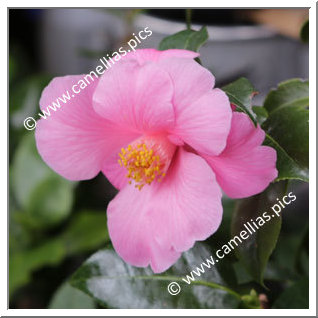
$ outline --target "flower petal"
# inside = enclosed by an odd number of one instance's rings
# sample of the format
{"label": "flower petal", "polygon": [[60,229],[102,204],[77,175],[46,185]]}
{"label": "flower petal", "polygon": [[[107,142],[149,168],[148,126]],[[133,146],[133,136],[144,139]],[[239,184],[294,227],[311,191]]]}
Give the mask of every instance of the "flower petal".
{"label": "flower petal", "polygon": [[225,148],[226,140],[230,130],[232,112],[228,98],[224,92],[219,89],[213,89],[205,94],[188,106],[178,110],[176,114],[176,126],[171,136],[177,136],[192,147],[198,152],[213,155],[217,155]]}
{"label": "flower petal", "polygon": [[191,51],[180,49],[171,49],[163,51],[161,51],[154,49],[138,49],[138,50],[128,53],[125,57],[124,55],[124,59],[133,59],[137,60],[140,65],[142,65],[150,61],[156,62],[163,59],[173,57],[186,58],[193,59],[199,56],[199,53],[198,53]]}
{"label": "flower petal", "polygon": [[191,59],[174,57],[169,58],[161,60],[157,62],[161,69],[166,70],[170,75],[172,79],[174,87],[174,96],[173,98],[174,106],[177,111],[181,111],[182,109],[187,107],[195,101],[199,99],[202,95],[211,90],[214,86],[215,80],[213,75],[205,68],[200,65],[195,61]]}
{"label": "flower petal", "polygon": [[[103,163],[107,156],[124,145],[135,139],[137,135],[127,130],[120,129],[115,125],[96,114],[92,106],[92,95],[97,83],[93,82],[72,99],[55,111],[51,110],[51,116],[38,121],[35,134],[37,146],[39,152],[45,162],[55,171],[64,177],[71,180],[80,180],[94,178],[102,168]],[[58,77],[52,80],[44,90],[41,97],[40,104],[42,109],[44,109],[75,84],[84,77],[82,74],[77,76],[72,76]]]}
{"label": "flower petal", "polygon": [[119,62],[115,65],[102,76],[94,94],[94,107],[97,113],[105,118],[118,124],[124,127],[128,127],[140,132],[147,132],[160,131],[174,126],[174,112],[171,100],[172,100],[173,88],[171,80],[168,74],[153,63],[147,64],[141,66],[134,60],[124,60]]}
{"label": "flower petal", "polygon": [[167,175],[161,183],[154,183],[145,187],[140,191],[129,185],[122,189],[108,207],[108,226],[113,245],[120,256],[127,262],[133,265],[145,267],[150,264],[154,272],[162,272],[172,265],[181,253],[192,247],[196,240],[204,240],[216,231],[221,221],[222,216],[221,191],[215,180],[215,177],[211,169],[203,159],[195,154],[187,152],[180,148],[169,169]]}
{"label": "flower petal", "polygon": [[[102,171],[108,180],[111,182],[113,186],[120,190],[121,189],[128,184],[129,179],[126,177],[127,173],[127,169],[124,167],[119,165],[118,161],[119,159],[119,151],[113,153],[105,160],[103,164]],[[123,145],[124,149],[127,145]]]}
{"label": "flower petal", "polygon": [[231,130],[229,134],[226,147],[220,155],[215,157],[208,156],[204,156],[207,161],[215,172],[217,180],[221,187],[228,196],[234,198],[241,198],[250,196],[261,192],[277,177],[276,162],[276,151],[270,147],[261,145],[265,137],[265,132],[258,126],[256,129],[249,117],[242,113],[233,113]]}
{"label": "flower petal", "polygon": [[171,130],[171,135],[176,136],[182,139],[197,151],[211,155],[218,155],[224,148],[226,143],[226,139],[230,129],[231,117],[231,109],[229,100],[225,93],[218,89],[212,90],[214,83],[214,76],[206,69],[193,60],[176,58],[170,58],[158,62],[162,69],[166,70],[170,75],[172,79],[174,87],[174,92],[173,103],[175,111],[176,123],[175,129]]}

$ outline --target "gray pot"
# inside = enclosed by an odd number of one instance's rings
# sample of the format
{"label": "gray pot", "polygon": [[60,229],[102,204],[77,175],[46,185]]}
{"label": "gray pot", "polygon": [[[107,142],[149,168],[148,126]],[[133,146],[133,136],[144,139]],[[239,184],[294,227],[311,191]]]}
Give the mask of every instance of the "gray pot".
{"label": "gray pot", "polygon": [[[296,40],[281,36],[264,26],[260,25],[254,26],[208,26],[209,40],[200,50],[202,65],[210,69],[216,78],[216,85],[221,86],[234,80],[241,76],[247,77],[254,85],[260,94],[255,97],[255,102],[260,102],[267,93],[269,89],[276,86],[280,82],[290,78],[297,77],[308,78],[309,70],[308,64],[309,60],[308,46]],[[185,29],[185,24],[177,22],[168,21],[145,15],[141,15],[136,21],[136,31],[147,26],[154,32],[145,42],[141,43],[143,47],[157,47],[159,42],[165,37]],[[193,24],[192,28],[198,30],[202,26]]]}
{"label": "gray pot", "polygon": [[[86,9],[55,9],[53,10],[45,10],[42,36],[44,69],[56,75],[87,73],[94,69],[99,62],[98,56],[93,58],[83,56],[79,53],[88,50],[104,52],[117,50],[123,44],[117,40],[132,37],[132,32],[137,32],[147,27],[154,33],[141,43],[137,48],[156,48],[161,40],[166,36],[185,29],[185,24],[161,19],[144,14],[139,15],[127,34],[127,26],[121,18],[104,10]],[[255,26],[208,26],[209,41],[200,49],[202,64],[210,69],[217,78],[217,87],[243,76],[248,77],[260,93],[254,101],[259,104],[270,88],[274,87],[281,81],[294,77],[308,78],[308,46],[303,44],[298,41],[281,36],[264,26],[259,25]],[[199,29],[201,25],[193,25],[193,29]]]}

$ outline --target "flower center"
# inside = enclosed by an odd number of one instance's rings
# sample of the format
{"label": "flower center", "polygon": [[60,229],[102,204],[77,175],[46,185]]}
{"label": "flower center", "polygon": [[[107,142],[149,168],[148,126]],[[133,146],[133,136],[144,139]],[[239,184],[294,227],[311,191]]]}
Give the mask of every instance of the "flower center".
{"label": "flower center", "polygon": [[150,185],[155,180],[160,183],[162,179],[165,176],[171,161],[175,149],[174,145],[164,138],[151,136],[153,137],[144,137],[139,139],[131,144],[126,149],[122,148],[119,154],[120,159],[118,161],[119,165],[125,167],[128,172],[126,177],[130,179],[129,184],[131,184],[134,180],[135,187],[141,190],[145,184]]}

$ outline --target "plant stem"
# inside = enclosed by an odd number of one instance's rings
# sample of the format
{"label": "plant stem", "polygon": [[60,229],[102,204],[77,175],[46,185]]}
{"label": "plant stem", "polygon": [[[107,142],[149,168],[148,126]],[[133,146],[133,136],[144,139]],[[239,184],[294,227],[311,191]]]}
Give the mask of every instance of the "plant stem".
{"label": "plant stem", "polygon": [[191,20],[192,10],[190,9],[186,9],[186,25],[188,30],[191,30]]}

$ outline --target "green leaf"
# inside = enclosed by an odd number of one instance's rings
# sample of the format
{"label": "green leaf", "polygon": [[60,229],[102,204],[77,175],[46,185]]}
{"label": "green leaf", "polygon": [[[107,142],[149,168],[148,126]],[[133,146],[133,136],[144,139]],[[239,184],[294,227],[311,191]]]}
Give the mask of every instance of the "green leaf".
{"label": "green leaf", "polygon": [[[99,251],[89,258],[78,270],[73,276],[70,281],[71,285],[83,291],[92,297],[101,305],[108,308],[237,308],[240,302],[240,295],[224,286],[221,278],[215,266],[213,266],[203,274],[196,281],[189,285],[181,279],[186,275],[189,275],[191,270],[195,269],[203,261],[211,255],[207,249],[201,244],[196,244],[196,246],[186,253],[184,253],[181,259],[170,269],[166,272],[155,276],[149,268],[143,269],[133,267],[125,263],[114,251],[105,249]],[[170,282],[178,282],[181,288],[181,292],[177,295],[170,295],[166,289]]]}
{"label": "green leaf", "polygon": [[[225,195],[222,198],[222,203],[223,211],[222,222],[220,226],[216,232],[203,243],[208,245],[211,251],[217,251],[220,247],[220,242],[228,242],[231,238],[231,232],[230,234],[232,216],[235,208],[235,204],[236,200],[231,199]],[[223,262],[219,262],[215,265],[224,283],[229,287],[233,289],[237,289],[237,283],[235,271],[233,265],[237,260],[233,252],[221,261]]]}
{"label": "green leaf", "polygon": [[307,182],[309,181],[309,172],[307,168],[303,168],[298,165],[274,139],[270,136],[266,134],[265,142],[264,140],[263,145],[267,145],[275,149],[277,153],[277,160],[276,165],[278,172],[278,176],[276,179],[276,181],[292,179],[296,179],[301,180]]}
{"label": "green leaf", "polygon": [[305,21],[301,28],[300,33],[300,37],[303,42],[308,43],[309,41],[309,20],[308,20],[306,21]]}
{"label": "green leaf", "polygon": [[198,52],[199,48],[208,40],[208,33],[206,27],[202,27],[199,31],[189,30],[185,30],[164,38],[159,45],[159,50],[176,49],[183,49]]}
{"label": "green leaf", "polygon": [[[239,260],[245,267],[248,272],[254,279],[256,281],[263,285],[263,276],[266,265],[271,254],[276,244],[280,232],[281,224],[281,215],[277,216],[272,210],[271,207],[277,203],[276,197],[280,199],[283,195],[285,188],[285,182],[280,182],[271,185],[262,193],[243,200],[239,201],[232,220],[232,237],[239,236],[241,231],[245,231],[250,236],[245,240],[241,240],[242,242],[235,248],[235,252]],[[254,229],[247,229],[251,225]],[[258,229],[254,226],[253,220],[258,228]],[[266,211],[267,216],[263,215]]]}
{"label": "green leaf", "polygon": [[[291,281],[299,280],[303,276],[308,277],[308,241],[304,243],[304,239],[308,233],[308,220],[298,220],[296,227],[296,229],[291,226],[290,219],[286,218],[286,223],[284,219],[285,230],[287,227],[289,232],[282,231],[279,237],[277,244],[269,262],[264,275],[264,279],[281,282],[284,284]],[[298,212],[303,212],[300,206],[299,211],[298,211],[291,207],[290,212],[293,212],[295,218],[298,219]]]}
{"label": "green leaf", "polygon": [[254,113],[256,116],[257,121],[260,125],[268,118],[268,114],[265,108],[260,106],[253,106],[252,109]]}
{"label": "green leaf", "polygon": [[73,198],[73,188],[76,183],[68,181],[54,173],[43,161],[36,150],[34,134],[30,133],[25,136],[21,141],[16,151],[10,170],[10,178],[11,188],[21,212],[18,216],[21,222],[32,227],[41,228],[53,226],[66,219],[70,215]]}
{"label": "green leaf", "polygon": [[237,262],[233,264],[238,285],[239,284],[244,284],[252,282],[253,280],[252,276],[246,271],[246,269],[240,261],[237,261]]}
{"label": "green leaf", "polygon": [[52,298],[48,307],[50,309],[95,309],[95,304],[91,297],[88,296],[84,293],[76,289],[69,285],[69,283],[64,283],[55,293]]}
{"label": "green leaf", "polygon": [[61,236],[61,240],[62,240],[68,255],[72,255],[76,254],[80,252],[84,252],[92,250],[109,241],[109,237],[107,232],[106,219],[106,213],[103,211],[95,211],[85,210],[77,215],[75,215],[69,226],[66,230]]}
{"label": "green leaf", "polygon": [[288,288],[277,298],[272,307],[274,309],[308,309],[309,307],[309,282],[307,278],[303,278]]}
{"label": "green leaf", "polygon": [[207,29],[206,27],[202,27],[199,31],[194,31],[189,37],[187,41],[187,44],[185,49],[193,51],[198,52],[201,46],[206,43],[209,37],[208,34]]}
{"label": "green leaf", "polygon": [[49,227],[59,223],[64,220],[70,215],[73,199],[72,185],[66,180],[57,175],[53,175],[44,180],[35,187],[28,200],[26,210],[33,226],[39,228],[43,226],[45,227]]}
{"label": "green leaf", "polygon": [[267,120],[263,123],[262,127],[284,150],[301,168],[308,169],[309,157],[309,111],[299,106],[293,106],[295,107],[280,108],[271,113]]}
{"label": "green leaf", "polygon": [[264,106],[270,115],[271,111],[272,112],[277,110],[281,108],[298,106],[304,108],[309,105],[309,85],[308,81],[304,81],[300,79],[290,79],[279,84],[277,88],[270,91],[266,98],[264,102]]}
{"label": "green leaf", "polygon": [[170,36],[166,37],[160,42],[159,46],[159,50],[176,49],[184,49],[186,48],[188,39],[190,36],[194,31],[192,30],[184,30]]}
{"label": "green leaf", "polygon": [[109,241],[109,239],[106,228],[106,216],[104,211],[89,211],[84,210],[77,215],[70,221],[70,225],[64,231],[48,241],[41,242],[39,245],[10,255],[10,277],[9,281],[10,289],[10,294],[20,287],[29,282],[32,272],[45,266],[51,265],[52,266],[58,265],[65,257],[75,255],[80,253],[94,250]]}
{"label": "green leaf", "polygon": [[65,250],[62,244],[59,240],[53,240],[44,243],[32,249],[10,255],[9,270],[9,289],[11,294],[18,288],[28,283],[31,277],[32,271],[41,267],[44,265],[56,265],[60,263],[65,256]]}
{"label": "green leaf", "polygon": [[309,96],[308,98],[309,86],[308,81],[303,81],[299,79],[292,79],[279,84],[277,89],[272,90],[265,99],[264,106],[268,112],[268,117],[261,127],[268,133],[264,144],[274,147],[277,152],[277,168],[279,172],[277,180],[292,179],[297,179],[308,182],[309,143],[309,112],[307,108],[309,104]]}
{"label": "green leaf", "polygon": [[236,106],[238,110],[243,112],[247,114],[251,119],[255,125],[257,124],[256,120],[256,116],[252,109],[252,97],[256,94],[256,90],[248,79],[242,77],[239,79],[221,88],[226,93],[229,98],[230,102]]}
{"label": "green leaf", "polygon": [[18,204],[22,207],[26,207],[29,198],[33,191],[35,186],[43,180],[45,180],[48,175],[51,175],[51,171],[43,161],[38,154],[36,149],[35,142],[34,134],[32,132],[26,135],[21,141],[15,153],[12,164],[10,168],[10,183],[16,199]]}
{"label": "green leaf", "polygon": [[40,110],[39,105],[39,100],[42,92],[44,88],[48,83],[51,78],[50,76],[39,74],[41,75],[37,75],[29,76],[24,80],[20,82],[11,89],[10,90],[9,108],[10,112],[10,124],[16,129],[26,130],[24,129],[23,122],[26,117],[32,116]]}
{"label": "green leaf", "polygon": [[25,249],[26,248],[31,245],[32,239],[32,233],[26,228],[21,224],[18,222],[16,222],[16,215],[20,213],[21,213],[18,209],[16,205],[16,203],[12,195],[11,194],[12,189],[11,188],[11,184],[9,184],[9,194],[10,192],[9,199],[9,253],[14,252],[18,252]]}
{"label": "green leaf", "polygon": [[306,275],[308,278],[309,274],[309,226],[307,222],[307,227],[305,232],[303,236],[302,234],[301,240],[299,245],[298,243],[295,262],[295,266],[297,270],[297,272]]}

